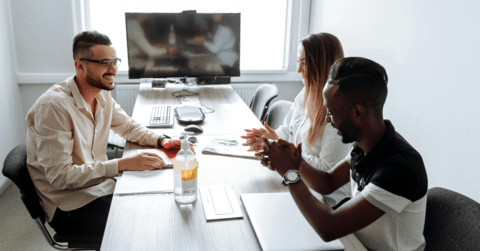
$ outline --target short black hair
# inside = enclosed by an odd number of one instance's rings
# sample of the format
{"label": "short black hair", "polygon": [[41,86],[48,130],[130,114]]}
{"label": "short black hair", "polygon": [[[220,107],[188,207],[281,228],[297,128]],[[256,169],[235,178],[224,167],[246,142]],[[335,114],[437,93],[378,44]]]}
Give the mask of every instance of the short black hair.
{"label": "short black hair", "polygon": [[92,31],[84,31],[76,35],[73,41],[73,56],[74,60],[82,58],[89,58],[93,57],[93,53],[91,52],[90,48],[96,45],[110,45],[112,44],[108,36],[100,33],[94,30]]}
{"label": "short black hair", "polygon": [[339,60],[333,64],[330,70],[328,83],[340,86],[338,90],[352,105],[359,104],[368,109],[372,109],[375,114],[381,114],[388,92],[387,86],[388,78],[386,71],[383,66],[369,59],[358,57],[348,57]]}

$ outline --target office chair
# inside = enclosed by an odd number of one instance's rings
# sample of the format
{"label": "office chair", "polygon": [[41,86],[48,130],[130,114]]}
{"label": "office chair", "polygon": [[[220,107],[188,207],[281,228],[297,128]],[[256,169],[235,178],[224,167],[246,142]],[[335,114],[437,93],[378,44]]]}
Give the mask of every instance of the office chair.
{"label": "office chair", "polygon": [[249,107],[258,119],[263,123],[264,120],[270,103],[274,98],[278,96],[278,89],[275,85],[269,84],[263,84],[257,88],[251,102]]}
{"label": "office chair", "polygon": [[109,134],[107,148],[110,148],[114,150],[114,153],[113,158],[117,158],[117,157],[121,158],[123,156],[116,156],[118,155],[118,151],[119,149],[123,149],[125,148],[126,140],[111,130],[110,129]]}
{"label": "office chair", "polygon": [[290,109],[293,102],[284,100],[281,100],[276,102],[270,106],[267,113],[265,117],[265,120],[270,127],[274,129],[276,129],[283,124],[283,122]]}
{"label": "office chair", "polygon": [[[20,190],[22,201],[40,229],[47,242],[54,248],[60,250],[99,250],[101,243],[101,237],[95,236],[71,235],[55,234],[53,238],[52,238],[45,225],[44,213],[43,209],[40,205],[39,198],[37,194],[26,165],[27,153],[26,144],[24,143],[17,146],[12,150],[10,152],[5,159],[3,169],[2,171],[3,175],[12,180]],[[66,242],[64,245],[57,242]]]}
{"label": "office chair", "polygon": [[474,250],[480,249],[480,204],[468,197],[458,193],[438,187],[428,189],[425,227],[424,234],[426,241],[426,251],[437,251]]}

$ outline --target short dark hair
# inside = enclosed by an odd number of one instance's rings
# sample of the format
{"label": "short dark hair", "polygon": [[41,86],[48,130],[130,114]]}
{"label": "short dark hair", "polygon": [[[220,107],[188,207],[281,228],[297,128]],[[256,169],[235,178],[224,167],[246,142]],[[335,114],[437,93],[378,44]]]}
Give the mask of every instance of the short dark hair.
{"label": "short dark hair", "polygon": [[90,48],[96,45],[110,45],[112,44],[108,36],[100,33],[94,30],[92,31],[84,31],[76,35],[73,41],[73,56],[74,60],[82,58],[89,58],[93,57],[93,53],[91,52]]}
{"label": "short dark hair", "polygon": [[364,106],[365,108],[370,109],[376,114],[381,114],[388,92],[387,86],[388,78],[386,71],[383,66],[369,59],[358,57],[348,57],[337,61],[331,68],[328,83],[331,84],[338,85],[340,94],[344,96],[352,105],[359,104]]}

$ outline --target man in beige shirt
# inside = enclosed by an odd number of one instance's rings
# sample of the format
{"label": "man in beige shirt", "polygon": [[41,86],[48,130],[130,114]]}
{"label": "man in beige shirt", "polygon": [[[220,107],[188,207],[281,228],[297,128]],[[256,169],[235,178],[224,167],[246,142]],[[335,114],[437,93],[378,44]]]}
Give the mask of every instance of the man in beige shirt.
{"label": "man in beige shirt", "polygon": [[120,61],[108,37],[95,31],[85,31],[74,37],[73,54],[76,75],[53,86],[37,100],[26,116],[27,132],[27,166],[40,199],[41,204],[46,214],[45,218],[57,233],[72,234],[82,233],[102,236],[104,230],[115,185],[115,177],[120,172],[127,170],[149,170],[162,168],[165,164],[163,160],[155,154],[143,153],[120,159],[107,160],[106,152],[109,132],[110,129],[126,139],[143,145],[163,147],[178,144],[177,140],[171,140],[168,136],[159,135],[136,122],[125,113],[111,96],[110,91],[115,88],[114,80]]}

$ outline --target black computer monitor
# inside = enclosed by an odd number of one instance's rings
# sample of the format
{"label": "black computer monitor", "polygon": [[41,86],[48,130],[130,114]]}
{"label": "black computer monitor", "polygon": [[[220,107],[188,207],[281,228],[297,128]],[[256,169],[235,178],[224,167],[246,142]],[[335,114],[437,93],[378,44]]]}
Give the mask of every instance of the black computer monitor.
{"label": "black computer monitor", "polygon": [[197,13],[193,11],[179,13],[125,13],[126,21],[127,43],[130,79],[151,78],[197,77],[205,77],[240,76],[240,13]]}

